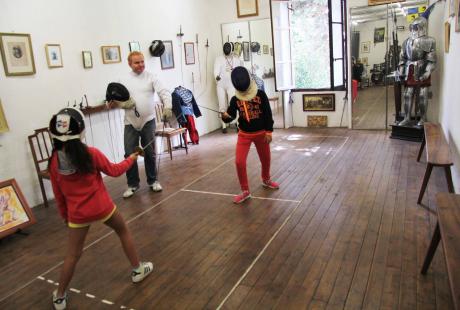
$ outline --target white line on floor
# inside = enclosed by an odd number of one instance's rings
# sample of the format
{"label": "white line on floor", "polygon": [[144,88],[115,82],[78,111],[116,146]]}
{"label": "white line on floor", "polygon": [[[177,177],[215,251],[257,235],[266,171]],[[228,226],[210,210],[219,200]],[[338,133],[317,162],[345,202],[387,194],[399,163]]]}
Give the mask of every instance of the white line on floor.
{"label": "white line on floor", "polygon": [[[199,193],[215,195],[228,196],[235,196],[236,194],[223,193],[215,192],[204,191],[192,190],[182,189],[182,191],[188,192]],[[290,202],[298,203],[301,201],[297,200],[281,199],[277,198],[261,197],[255,196],[251,196],[251,199],[271,200],[275,201]]]}
{"label": "white line on floor", "polygon": [[[309,190],[304,194],[302,198],[298,204],[290,213],[278,229],[269,240],[254,260],[246,270],[227,295],[222,301],[219,305],[216,310],[221,309],[225,303],[248,274],[261,257],[272,242],[277,236],[282,229],[290,219],[294,213],[305,199],[314,187],[315,186],[311,186]],[[328,167],[329,165],[342,148],[348,141],[349,137],[346,137],[346,139],[343,143],[337,150],[333,156],[330,159],[314,182],[314,184],[319,180]]]}

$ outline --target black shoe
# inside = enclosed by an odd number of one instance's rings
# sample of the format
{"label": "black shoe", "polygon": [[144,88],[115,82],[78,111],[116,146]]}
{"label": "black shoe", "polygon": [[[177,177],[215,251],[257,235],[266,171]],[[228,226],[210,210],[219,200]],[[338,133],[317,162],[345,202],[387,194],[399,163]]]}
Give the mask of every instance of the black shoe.
{"label": "black shoe", "polygon": [[227,128],[223,128],[222,131],[222,133],[226,134],[227,132]]}

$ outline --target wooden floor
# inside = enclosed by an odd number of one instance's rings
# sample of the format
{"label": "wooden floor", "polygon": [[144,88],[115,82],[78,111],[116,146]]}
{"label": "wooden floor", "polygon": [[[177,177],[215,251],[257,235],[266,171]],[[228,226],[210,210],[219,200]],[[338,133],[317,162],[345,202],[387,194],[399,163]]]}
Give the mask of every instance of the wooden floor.
{"label": "wooden floor", "polygon": [[[371,87],[367,87],[358,90],[358,95],[357,99],[353,105],[352,114],[353,129],[385,129],[386,101],[386,90],[385,86],[372,86]],[[394,123],[395,119],[394,92],[393,87],[391,84],[388,89],[388,125],[391,130],[390,125]]]}
{"label": "wooden floor", "polygon": [[[85,249],[71,284],[69,309],[343,309],[452,309],[452,305],[443,254],[440,246],[426,277],[419,273],[435,222],[434,194],[447,189],[444,178],[435,168],[421,207],[416,202],[426,164],[416,162],[418,143],[390,139],[385,131],[353,131],[342,129],[291,129],[275,131],[272,147],[272,176],[282,185],[279,190],[265,190],[260,185],[260,165],[253,147],[248,160],[248,172],[253,198],[242,205],[233,205],[231,196],[239,191],[233,159],[236,137],[234,132],[224,135],[218,132],[202,137],[199,144],[190,148],[188,156],[182,151],[174,151],[174,160],[161,156],[160,180],[164,188],[162,193],[151,193],[143,180],[142,189],[127,201],[120,198],[125,188],[125,178],[107,179],[106,183],[133,234],[141,257],[154,262],[156,271],[141,283],[131,284],[129,264],[115,235],[102,224],[92,226]],[[29,236],[13,235],[0,242],[0,309],[51,309],[51,299],[65,252],[66,230],[53,206],[47,209],[33,208],[39,222],[27,230]]]}

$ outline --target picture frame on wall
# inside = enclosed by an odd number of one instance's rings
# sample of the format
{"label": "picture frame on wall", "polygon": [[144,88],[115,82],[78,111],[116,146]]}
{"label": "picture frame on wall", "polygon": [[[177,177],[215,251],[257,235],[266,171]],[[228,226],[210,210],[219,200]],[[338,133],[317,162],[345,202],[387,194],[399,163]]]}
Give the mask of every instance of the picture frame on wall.
{"label": "picture frame on wall", "polygon": [[258,16],[258,0],[236,0],[237,8],[237,14],[238,18],[254,16]]}
{"label": "picture frame on wall", "polygon": [[8,132],[9,130],[9,129],[6,117],[4,113],[1,100],[0,101],[0,133]]}
{"label": "picture frame on wall", "polygon": [[385,27],[374,28],[374,44],[384,42],[385,38]]}
{"label": "picture frame on wall", "polygon": [[370,45],[371,47],[370,41],[365,41],[367,42],[362,42],[361,45],[361,53],[370,53]]}
{"label": "picture frame on wall", "polygon": [[460,0],[456,0],[456,4],[455,19],[455,32],[460,32],[460,26],[459,22],[460,16]]}
{"label": "picture frame on wall", "polygon": [[335,94],[331,93],[327,93],[329,94],[304,94],[302,98],[303,98],[303,111],[309,112],[310,111],[335,111]]}
{"label": "picture frame on wall", "polygon": [[161,68],[162,70],[173,69],[174,67],[174,59],[173,46],[173,42],[170,40],[165,40],[167,41],[163,41],[163,43],[165,47],[164,53],[160,56]]}
{"label": "picture frame on wall", "polygon": [[5,74],[7,76],[15,76],[32,75],[36,73],[34,58],[30,34],[6,33],[0,33],[0,48]]}
{"label": "picture frame on wall", "polygon": [[58,68],[63,67],[63,62],[62,57],[61,46],[58,44],[46,44],[45,47],[47,63],[49,68]]}
{"label": "picture frame on wall", "polygon": [[448,21],[446,22],[445,23],[445,53],[447,53],[449,52],[450,42],[450,22]]}
{"label": "picture frame on wall", "polygon": [[246,61],[250,61],[250,42],[246,41],[243,41],[243,60]]}
{"label": "picture frame on wall", "polygon": [[195,57],[194,46],[194,42],[184,42],[185,60],[185,64],[188,65],[195,64]]}
{"label": "picture frame on wall", "polygon": [[121,62],[121,57],[120,46],[116,45],[112,45],[110,46],[101,46],[102,58],[104,64],[118,63]]}
{"label": "picture frame on wall", "polygon": [[263,54],[269,54],[269,46],[267,45],[263,45]]}
{"label": "picture frame on wall", "polygon": [[91,51],[82,51],[82,55],[83,67],[86,68],[92,68],[93,66],[92,54]]}
{"label": "picture frame on wall", "polygon": [[139,51],[140,53],[141,50],[139,42],[135,41],[131,41],[130,43],[129,41],[129,48],[130,52],[137,51]]}
{"label": "picture frame on wall", "polygon": [[1,238],[14,233],[37,222],[23,195],[15,179],[10,179],[0,183],[0,238]]}

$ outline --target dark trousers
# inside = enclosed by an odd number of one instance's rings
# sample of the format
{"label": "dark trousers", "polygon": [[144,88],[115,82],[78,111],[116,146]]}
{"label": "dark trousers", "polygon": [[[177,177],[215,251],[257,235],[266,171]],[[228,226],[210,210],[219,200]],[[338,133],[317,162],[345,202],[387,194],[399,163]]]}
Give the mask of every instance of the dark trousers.
{"label": "dark trousers", "polygon": [[[139,146],[139,139],[142,146],[143,147],[152,141],[155,137],[155,131],[156,125],[155,118],[145,124],[140,131],[136,130],[132,125],[125,125],[124,132],[124,138],[125,158],[134,152],[136,146]],[[156,164],[155,144],[153,141],[144,151],[144,163],[147,182],[150,185],[156,181],[157,177]],[[138,187],[140,182],[137,161],[132,166],[126,173],[128,185],[130,187]]]}

